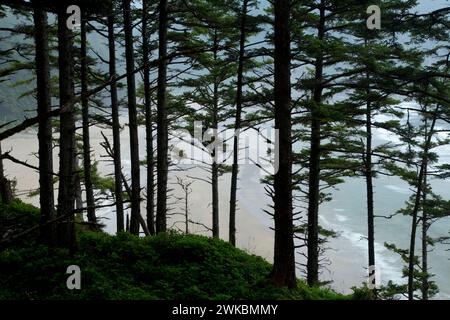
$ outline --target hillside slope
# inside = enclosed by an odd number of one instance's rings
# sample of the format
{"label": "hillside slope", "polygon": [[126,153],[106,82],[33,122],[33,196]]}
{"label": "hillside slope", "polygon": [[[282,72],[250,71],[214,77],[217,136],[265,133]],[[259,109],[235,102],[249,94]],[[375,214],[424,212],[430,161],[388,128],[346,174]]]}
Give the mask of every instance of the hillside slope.
{"label": "hillside slope", "polygon": [[[272,266],[262,258],[249,254],[232,246],[227,242],[202,236],[184,235],[173,233],[163,234],[153,237],[141,238],[124,233],[116,236],[100,233],[78,230],[78,253],[71,257],[67,251],[51,249],[45,246],[35,244],[32,238],[0,252],[0,300],[11,299],[140,299],[218,299],[222,300],[233,299],[340,299],[347,298],[325,289],[311,289],[299,280],[299,290],[289,291],[273,287],[267,279]],[[10,207],[0,206],[0,210],[10,218],[19,215],[31,222],[38,211],[16,201]],[[67,275],[66,270],[69,265],[78,265],[81,270],[81,290],[68,290],[66,286]]]}

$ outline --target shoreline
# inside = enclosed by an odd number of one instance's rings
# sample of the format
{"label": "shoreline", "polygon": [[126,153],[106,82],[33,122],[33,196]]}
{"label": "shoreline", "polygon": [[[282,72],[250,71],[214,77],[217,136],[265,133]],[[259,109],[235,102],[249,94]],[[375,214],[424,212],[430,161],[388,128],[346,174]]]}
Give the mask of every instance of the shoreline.
{"label": "shoreline", "polygon": [[[270,262],[273,258],[273,232],[253,214],[240,204],[241,196],[238,190],[238,208],[236,216],[237,236],[237,246],[247,252],[261,256]],[[203,182],[190,179],[186,176],[193,176],[201,178],[207,178],[204,172],[200,169],[192,169],[187,172],[170,172],[169,177],[169,189],[173,189],[168,202],[173,204],[175,199],[184,197],[178,185],[174,185],[177,176],[183,179],[195,181],[192,185],[193,192],[190,196],[189,203],[190,214],[193,221],[207,225],[211,224],[211,210],[210,206],[211,198],[210,186]],[[34,170],[4,159],[5,174],[8,178],[17,180],[17,189],[20,199],[35,206],[39,207],[39,197],[28,197],[29,192],[38,188],[38,173]],[[35,130],[29,130],[2,141],[3,152],[11,151],[11,155],[34,166],[38,166],[38,159],[34,155],[38,150],[37,138]],[[220,238],[228,241],[228,223],[230,180],[229,174],[224,174],[219,179],[220,191],[219,195],[220,217]],[[91,147],[93,151],[92,156],[98,163],[99,172],[104,176],[113,174],[113,165],[100,156],[105,154],[100,144],[103,140],[100,132],[103,131],[108,138],[112,135],[110,130],[103,130],[97,127],[91,127]],[[98,217],[107,218],[105,232],[114,233],[116,224],[114,208],[98,209]],[[121,134],[121,149],[124,160],[129,158],[129,150],[128,131],[126,127]],[[199,226],[190,223],[190,232],[210,236],[210,232]],[[58,147],[53,150],[54,158],[54,172],[58,171]],[[146,185],[146,175],[145,168],[141,165],[141,185]],[[123,161],[124,174],[129,177],[130,165],[129,161]],[[140,143],[140,158],[145,159],[145,145]],[[144,128],[139,128],[139,137],[141,142],[145,139]],[[145,201],[141,207],[141,214],[145,216]],[[173,218],[168,217],[168,226],[171,226]],[[176,201],[174,208],[178,209],[180,201]],[[55,200],[57,197],[57,185],[55,185]]]}
{"label": "shoreline", "polygon": [[[262,211],[266,208],[267,200],[263,193],[263,186],[255,190],[254,185],[261,178],[257,167],[249,165],[241,167],[238,195],[238,207],[236,218],[237,247],[249,253],[261,256],[272,264],[274,241],[271,218]],[[211,198],[210,186],[205,182],[190,179],[186,176],[193,176],[201,178],[207,178],[203,170],[197,168],[184,172],[173,172],[169,174],[169,189],[173,189],[169,198],[169,203],[173,203],[174,199],[184,197],[178,185],[174,185],[177,177],[194,181],[192,185],[193,191],[189,199],[190,216],[192,220],[207,225],[211,223],[211,210],[210,206]],[[38,188],[38,174],[35,170],[18,165],[9,161],[4,161],[5,173],[8,177],[17,179],[17,188],[23,201],[39,207],[39,200],[37,196],[31,198],[27,196],[29,190]],[[3,151],[12,150],[11,154],[15,157],[32,165],[38,165],[37,158],[32,154],[37,152],[38,147],[36,133],[31,130],[12,137],[2,142]],[[230,180],[230,174],[224,174],[219,179],[220,238],[226,241],[228,240],[228,223]],[[93,159],[99,161],[98,166],[99,172],[104,176],[113,174],[113,166],[99,156],[106,154],[100,144],[103,140],[100,132],[103,131],[108,138],[112,135],[110,130],[103,130],[97,127],[91,127],[91,144]],[[104,219],[105,226],[104,231],[114,235],[116,226],[115,209],[111,207],[97,210],[98,217]],[[328,286],[341,293],[349,293],[350,289],[346,284],[354,281],[354,272],[339,272],[340,276],[344,275],[346,279],[336,280]],[[129,158],[129,150],[128,131],[126,127],[121,134],[121,149],[124,160]],[[338,253],[333,259],[333,269],[344,270],[348,269],[349,262],[340,258]],[[189,228],[191,233],[210,236],[211,232],[198,225],[190,224]],[[130,167],[130,161],[123,161],[124,174],[129,177]],[[54,170],[58,171],[58,149],[54,148]],[[146,180],[145,167],[141,166],[141,184],[145,186]],[[145,158],[145,145],[140,143],[140,155],[141,159]],[[145,139],[145,129],[139,128],[139,137],[141,142]],[[141,206],[141,214],[145,217],[145,201]],[[174,218],[168,216],[168,226],[172,225]],[[296,261],[301,261],[300,253],[296,252]],[[302,272],[297,268],[297,277],[303,277]],[[325,271],[324,277],[328,278],[327,274],[333,275]],[[172,206],[178,209],[179,205]],[[57,195],[55,189],[55,200]]]}
{"label": "shoreline", "polygon": [[[258,183],[260,178],[258,168],[250,165],[241,166],[238,195],[238,209],[236,218],[237,236],[237,246],[248,253],[260,256],[270,262],[273,262],[273,249],[274,241],[271,218],[262,211],[267,207],[268,200],[264,193],[264,186]],[[323,280],[335,279],[328,286],[339,293],[351,293],[351,286],[360,286],[365,280],[365,252],[347,236],[341,235],[336,239],[331,239],[326,256],[333,263],[324,269],[321,276]],[[179,186],[175,185],[176,177],[194,181],[192,185],[193,192],[189,197],[190,218],[194,221],[209,226],[211,222],[211,210],[210,206],[211,198],[210,185],[202,181],[189,179],[188,175],[207,179],[205,172],[198,168],[187,171],[177,171],[169,173],[169,189],[172,189],[169,201],[174,209],[179,209],[183,195]],[[2,142],[3,151],[12,150],[11,155],[33,165],[37,165],[37,158],[33,155],[38,149],[36,133],[30,130],[12,137]],[[39,206],[39,197],[27,198],[28,191],[38,187],[38,174],[33,170],[8,161],[4,161],[5,173],[9,178],[17,178],[17,188],[23,201]],[[228,241],[228,223],[230,180],[230,174],[224,174],[219,179],[220,238]],[[91,127],[91,145],[93,152],[93,159],[97,160],[99,172],[104,176],[113,173],[113,165],[100,156],[105,154],[100,144],[103,140],[100,132],[103,131],[109,139],[112,130],[103,130],[97,127]],[[115,233],[116,220],[114,207],[96,210],[98,217],[105,219],[105,231],[109,233]],[[126,127],[121,133],[122,153],[124,159],[129,159],[129,148],[128,131]],[[340,224],[335,225],[325,220],[331,213],[324,208],[321,220],[324,226],[333,228],[342,233],[343,229]],[[145,160],[145,128],[139,128],[140,158]],[[198,225],[190,224],[189,228],[191,233],[210,236],[211,232]],[[123,160],[124,175],[129,176],[130,168],[130,161]],[[146,175],[145,168],[141,165],[141,185],[146,185]],[[58,148],[54,152],[54,171],[58,170]],[[296,255],[296,262],[304,262],[304,257],[297,250]],[[176,216],[167,218],[169,228],[176,220]],[[145,217],[146,203],[142,202],[141,213]],[[304,273],[297,268],[297,276],[303,279]],[[184,230],[184,225],[178,224],[179,229]],[[354,256],[354,260],[348,257]]]}

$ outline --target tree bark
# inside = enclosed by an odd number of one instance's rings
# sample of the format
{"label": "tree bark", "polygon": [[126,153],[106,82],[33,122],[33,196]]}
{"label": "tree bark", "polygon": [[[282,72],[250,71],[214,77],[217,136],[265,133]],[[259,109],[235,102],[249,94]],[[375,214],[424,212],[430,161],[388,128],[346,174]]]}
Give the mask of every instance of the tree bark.
{"label": "tree bark", "polygon": [[[77,155],[75,158],[76,163],[75,168],[76,173],[74,177],[75,195],[75,209],[79,209],[84,208],[82,194],[82,189],[80,171],[79,160]],[[83,221],[83,212],[80,212],[76,214],[76,218],[81,220],[79,221]]]}
{"label": "tree bark", "polygon": [[246,32],[246,25],[248,5],[248,0],[244,0],[242,6],[240,32],[240,42],[239,55],[238,68],[237,83],[236,104],[235,129],[235,135],[233,141],[233,160],[231,178],[230,203],[229,222],[229,241],[234,247],[236,244],[236,218],[237,196],[237,184],[239,169],[238,160],[239,162],[239,135],[241,128],[242,106],[243,79],[245,54]]}
{"label": "tree bark", "polygon": [[90,223],[92,228],[95,228],[97,222],[95,210],[95,201],[91,173],[92,173],[90,140],[89,117],[89,100],[86,96],[88,89],[88,77],[87,54],[87,37],[86,24],[87,22],[85,17],[83,17],[81,23],[81,81],[82,107],[83,147],[84,183],[85,187],[87,210],[87,218]]}
{"label": "tree bark", "polygon": [[[377,276],[375,266],[375,260],[374,219],[374,199],[373,176],[372,151],[372,106],[369,95],[370,95],[370,90],[369,85],[366,91],[367,98],[366,109],[366,144],[365,165],[366,193],[367,191],[367,215],[368,237],[368,264],[369,276],[373,282],[372,284],[376,284],[376,278]],[[369,73],[367,73],[366,78],[369,82]]]}
{"label": "tree bark", "polygon": [[128,105],[129,117],[130,145],[131,167],[131,184],[132,192],[131,207],[130,230],[131,234],[139,235],[140,195],[141,190],[140,181],[140,165],[139,152],[138,129],[137,116],[136,91],[135,76],[131,73],[134,69],[134,59],[133,36],[131,10],[130,0],[123,0],[124,29],[125,35],[126,68],[128,73],[127,80]]}
{"label": "tree bark", "polygon": [[424,189],[422,199],[423,204],[422,205],[422,265],[422,272],[423,274],[421,290],[422,292],[422,300],[429,300],[429,287],[428,264],[428,217],[426,204],[427,196],[427,166],[426,164],[424,175]]}
{"label": "tree bark", "polygon": [[[110,88],[111,102],[113,141],[113,149],[114,155],[113,159],[114,163],[115,181],[116,215],[117,232],[124,232],[124,209],[123,204],[122,181],[121,174],[122,170],[121,157],[120,127],[119,110],[117,87],[117,82],[112,81]],[[108,17],[108,35],[109,57],[109,74],[111,79],[114,80],[117,76],[116,71],[115,36],[114,27],[115,21],[114,12],[112,12]]]}
{"label": "tree bark", "polygon": [[290,76],[291,54],[290,45],[291,41],[290,28],[290,6],[291,4],[289,0],[279,0],[274,3],[275,15],[275,61],[275,125],[279,132],[279,142],[278,146],[279,158],[278,171],[275,175],[274,186],[274,214],[275,230],[274,263],[271,278],[275,285],[296,288],[295,262],[293,232],[292,182],[292,135],[291,128],[292,124],[291,115],[291,85]]}
{"label": "tree bark", "polygon": [[[0,158],[0,199],[3,203],[7,203],[9,201],[4,201],[7,200],[3,189],[4,189],[3,185],[5,180],[3,162],[3,158]],[[1,141],[0,144],[0,155],[2,155]]]}
{"label": "tree bark", "polygon": [[167,227],[167,194],[168,172],[168,135],[167,112],[166,82],[167,74],[167,50],[168,8],[168,0],[160,0],[159,5],[159,52],[158,75],[157,104],[157,206],[156,229],[156,233],[165,232]]}
{"label": "tree bark", "polygon": [[408,271],[408,300],[414,300],[414,261],[416,238],[417,227],[418,221],[418,213],[420,206],[421,201],[424,188],[424,178],[428,161],[429,152],[436,123],[439,108],[437,108],[434,113],[432,122],[429,133],[425,143],[424,151],[419,172],[416,192],[413,210],[412,211],[412,218],[410,240],[409,252]]}
{"label": "tree bark", "polygon": [[[59,147],[60,151],[59,160],[59,186],[57,216],[63,216],[74,210],[75,190],[74,186],[75,150],[75,126],[74,107],[72,103],[65,112],[61,113],[60,118],[60,134]],[[71,101],[74,95],[72,47],[72,34],[65,24],[69,16],[63,8],[58,13],[58,52],[60,105],[62,106]],[[75,240],[74,219],[74,215],[69,215],[58,224],[58,241],[59,245],[68,247],[72,252],[75,248]]]}
{"label": "tree bark", "polygon": [[[4,174],[3,159],[4,158],[0,158],[0,179],[3,179],[5,177]],[[1,142],[0,143],[0,155],[2,155],[2,151]]]}
{"label": "tree bark", "polygon": [[155,216],[154,211],[155,207],[154,200],[154,165],[153,142],[153,124],[151,104],[150,72],[149,61],[149,56],[150,48],[149,50],[148,17],[148,0],[143,0],[143,18],[142,22],[143,54],[143,62],[145,66],[144,71],[144,95],[145,111],[146,133],[147,173],[147,226],[151,235],[156,234],[155,223]]}
{"label": "tree bark", "polygon": [[[214,161],[211,166],[212,174],[211,187],[212,185],[212,234],[214,238],[219,238],[220,234],[219,233],[220,229],[219,222],[219,202],[218,179],[218,164]],[[215,157],[215,152],[213,152],[213,157]]]}
{"label": "tree bark", "polygon": [[185,234],[188,235],[189,233],[189,193],[188,189],[186,189],[185,194]]}
{"label": "tree bark", "polygon": [[39,157],[39,170],[40,204],[41,214],[40,221],[41,225],[40,232],[40,241],[47,244],[55,244],[56,240],[55,225],[47,223],[55,218],[53,174],[52,176],[53,169],[52,128],[51,119],[44,116],[51,110],[50,75],[49,48],[48,41],[48,29],[47,14],[38,5],[34,5],[34,10],[35,40],[35,55],[37,86],[37,113],[40,118],[38,129]]}
{"label": "tree bark", "polygon": [[[212,234],[214,238],[219,238],[220,234],[219,233],[219,193],[218,188],[219,166],[217,162],[217,146],[212,151],[211,155],[212,155],[211,173],[212,175],[211,181],[212,191]],[[219,84],[216,78],[213,85],[213,100],[212,121],[212,125],[213,129],[218,130],[218,115],[219,93]],[[217,28],[215,31],[213,45],[213,57],[215,63],[217,60],[218,51]],[[216,134],[213,141],[216,142],[218,138]]]}
{"label": "tree bark", "polygon": [[[307,267],[307,282],[309,286],[315,286],[319,285],[319,226],[318,222],[320,195],[320,162],[321,154],[320,150],[321,140],[321,111],[323,84],[323,52],[319,50],[316,55],[315,68],[315,85],[313,97],[313,103],[311,109],[311,132],[309,170],[308,214],[308,225],[307,252],[308,256]],[[325,10],[323,2],[321,1],[320,12],[320,18],[318,28],[318,37],[319,41],[324,40]]]}

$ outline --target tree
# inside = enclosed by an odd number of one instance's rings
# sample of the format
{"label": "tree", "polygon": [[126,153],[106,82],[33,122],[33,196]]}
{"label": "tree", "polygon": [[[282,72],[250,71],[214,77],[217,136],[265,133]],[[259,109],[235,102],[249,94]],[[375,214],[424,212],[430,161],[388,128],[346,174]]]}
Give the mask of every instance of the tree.
{"label": "tree", "polygon": [[167,90],[166,86],[167,76],[167,45],[168,41],[167,37],[168,27],[168,0],[160,0],[159,5],[159,53],[157,95],[157,182],[157,201],[156,232],[158,233],[165,232],[167,228],[167,200],[168,168],[168,126],[167,122],[168,118],[167,107]]}
{"label": "tree", "polygon": [[[370,5],[370,1],[363,1],[344,14],[348,26],[345,31],[352,35],[355,39],[348,45],[351,58],[348,63],[350,67],[342,72],[352,75],[346,81],[352,84],[347,101],[350,111],[347,125],[361,131],[347,149],[347,156],[361,157],[361,175],[365,178],[366,186],[367,228],[368,263],[369,276],[373,284],[378,283],[379,277],[376,273],[375,236],[375,219],[374,182],[378,175],[387,173],[382,171],[380,165],[393,147],[391,142],[381,145],[374,145],[373,128],[386,130],[395,135],[399,135],[401,124],[397,119],[404,115],[397,109],[398,101],[392,98],[396,82],[388,78],[388,74],[395,72],[397,66],[401,64],[412,66],[420,61],[420,56],[413,50],[404,49],[395,37],[390,38],[393,31],[399,34],[403,34],[408,31],[408,27],[396,22],[396,16],[411,9],[412,3],[393,1],[384,8],[383,15],[385,19],[382,30],[361,28],[366,22],[367,17],[364,9]],[[376,118],[380,115],[389,116],[389,120],[383,122]],[[359,149],[360,156],[353,154]],[[376,288],[372,292],[377,293]]]}
{"label": "tree", "polygon": [[[208,161],[201,161],[202,168],[210,175],[206,181],[211,187],[211,199],[212,229],[213,237],[220,237],[219,186],[219,177],[229,169],[221,158],[222,152],[227,147],[222,144],[227,141],[221,141],[219,133],[230,116],[228,107],[236,102],[229,102],[230,82],[235,73],[236,68],[235,59],[229,52],[237,43],[239,39],[235,33],[236,18],[229,14],[230,5],[225,1],[215,1],[214,14],[211,14],[210,2],[200,0],[196,5],[192,19],[186,19],[186,25],[193,25],[190,40],[198,46],[210,48],[210,52],[205,52],[192,58],[192,65],[196,74],[184,80],[183,87],[187,88],[184,97],[191,111],[185,118],[188,123],[187,127],[195,138],[199,138],[202,150],[208,155]],[[195,135],[195,127],[191,124],[196,121],[202,123],[201,138]],[[239,109],[242,109],[242,77],[241,83]],[[244,62],[242,58],[242,69]],[[235,92],[234,87],[231,92]]]}
{"label": "tree", "polygon": [[74,216],[70,213],[74,211],[75,190],[74,185],[75,163],[75,116],[74,107],[71,103],[74,95],[73,63],[72,56],[72,34],[66,24],[69,16],[66,12],[66,8],[58,8],[58,53],[59,75],[59,85],[60,103],[61,107],[68,103],[70,104],[66,111],[60,114],[60,134],[59,145],[60,149],[59,162],[59,180],[57,217],[65,217],[58,225],[58,243],[73,250],[75,249],[75,241]]}
{"label": "tree", "polygon": [[130,231],[133,234],[139,234],[140,198],[141,189],[140,180],[140,171],[139,148],[136,96],[136,88],[135,77],[133,70],[135,69],[134,62],[133,30],[130,0],[122,0],[123,9],[125,42],[126,63],[127,77],[128,108],[129,116],[130,145],[131,165],[131,187],[132,191],[131,208]]}
{"label": "tree", "polygon": [[44,117],[44,115],[51,111],[50,74],[47,16],[46,12],[35,3],[34,9],[35,39],[35,56],[37,84],[37,92],[38,114],[42,119],[39,123],[38,137],[39,143],[39,173],[41,220],[41,238],[44,243],[54,243],[56,239],[54,226],[47,223],[55,218],[54,198],[53,177],[52,123],[50,119]]}
{"label": "tree", "polygon": [[154,211],[155,207],[154,200],[154,171],[153,122],[151,103],[150,73],[149,58],[150,51],[148,25],[149,5],[149,0],[143,0],[142,34],[143,59],[144,69],[144,93],[145,115],[146,138],[147,166],[147,225],[152,236],[156,233],[155,222],[155,216]]}
{"label": "tree", "polygon": [[275,126],[279,131],[279,143],[278,148],[279,156],[278,171],[275,175],[274,186],[274,210],[275,232],[274,263],[271,278],[274,283],[278,286],[286,286],[290,288],[296,288],[295,261],[293,231],[292,186],[292,150],[291,121],[291,92],[290,67],[291,63],[290,48],[291,41],[290,28],[290,12],[291,2],[288,0],[282,0],[274,2],[275,20],[275,36],[274,40],[275,46],[275,54],[274,58],[275,70],[275,87],[274,91],[275,99]]}
{"label": "tree", "polygon": [[94,195],[91,172],[92,171],[90,139],[89,103],[89,99],[85,97],[88,91],[88,79],[87,34],[86,26],[87,22],[87,16],[86,11],[84,11],[81,23],[81,46],[80,50],[81,70],[81,94],[85,96],[82,99],[82,112],[83,146],[83,156],[84,178],[84,182],[86,191],[87,215],[88,220],[94,228],[97,221],[95,211],[95,202]]}
{"label": "tree", "polygon": [[[391,283],[387,286],[393,294],[407,294],[408,299],[412,300],[417,297],[415,293],[417,289],[421,290],[423,300],[427,300],[438,292],[438,288],[432,280],[428,263],[428,256],[429,248],[437,242],[448,239],[448,237],[442,237],[438,239],[432,239],[428,234],[428,230],[431,225],[440,219],[448,216],[449,202],[443,200],[441,196],[434,193],[429,182],[433,176],[447,175],[437,166],[438,156],[432,151],[437,147],[448,144],[448,139],[442,140],[436,137],[437,131],[437,120],[448,112],[439,104],[433,106],[433,102],[428,99],[419,98],[422,125],[415,127],[408,123],[404,140],[408,145],[408,151],[403,155],[404,163],[396,165],[391,162],[390,167],[392,171],[410,184],[414,191],[406,205],[407,206],[398,212],[412,217],[411,226],[410,243],[408,249],[401,249],[393,244],[386,244],[387,248],[399,254],[406,265],[403,272],[408,281],[406,286],[401,286]],[[421,256],[415,255],[417,244],[417,231],[421,224],[422,229]]]}
{"label": "tree", "polygon": [[[345,2],[340,4],[319,0],[314,0],[296,3],[292,8],[294,16],[298,18],[293,25],[294,38],[293,63],[293,68],[301,74],[294,85],[295,93],[298,98],[294,101],[292,108],[295,114],[294,121],[294,143],[306,143],[309,147],[295,153],[294,189],[296,199],[306,202],[307,209],[307,222],[295,228],[297,238],[304,241],[306,248],[306,253],[300,252],[307,258],[306,267],[308,286],[320,286],[319,276],[321,256],[325,249],[324,245],[329,237],[335,235],[333,231],[324,229],[319,223],[319,208],[321,203],[331,198],[323,191],[342,182],[343,177],[356,166],[351,158],[347,159],[332,152],[345,144],[349,131],[342,123],[348,110],[336,99],[336,95],[345,89],[333,87],[347,75],[340,71],[339,64],[344,62],[347,46],[341,27],[342,13],[350,9],[350,4]],[[302,208],[303,204],[296,204],[295,208]],[[295,211],[296,218],[302,211]]]}
{"label": "tree", "polygon": [[[319,228],[318,221],[320,190],[320,160],[321,154],[320,150],[321,140],[321,118],[320,113],[322,101],[323,82],[324,55],[322,50],[317,50],[315,58],[315,80],[316,84],[313,91],[313,100],[311,106],[311,131],[310,146],[309,169],[308,215],[308,251],[307,274],[307,279],[308,285],[313,286],[319,284],[319,251],[318,247],[319,237]],[[318,6],[320,16],[317,28],[317,39],[323,42],[325,34],[325,2],[321,0]]]}
{"label": "tree", "polygon": [[193,190],[191,186],[194,182],[195,181],[186,181],[179,177],[177,177],[177,181],[176,183],[181,189],[183,193],[183,196],[176,199],[182,201],[182,206],[180,209],[184,210],[178,215],[182,215],[184,216],[185,234],[189,234],[189,224],[191,221],[189,215],[190,215],[189,204],[189,197]]}
{"label": "tree", "polygon": [[242,102],[244,75],[244,66],[245,54],[247,19],[249,0],[244,0],[242,6],[242,11],[240,17],[240,31],[239,52],[237,78],[236,100],[235,131],[235,135],[233,141],[233,160],[231,178],[230,203],[229,222],[229,241],[232,245],[236,246],[236,217],[237,195],[237,185],[239,166],[238,167],[239,155],[239,133],[241,129],[242,117]]}
{"label": "tree", "polygon": [[113,5],[107,19],[108,38],[109,58],[108,62],[109,68],[109,75],[112,80],[110,87],[111,108],[113,137],[113,151],[114,155],[113,159],[114,165],[114,186],[116,205],[117,232],[124,232],[124,217],[122,177],[121,175],[122,169],[121,153],[120,130],[119,108],[117,82],[113,81],[117,78],[116,67],[116,57],[115,34],[115,11]]}

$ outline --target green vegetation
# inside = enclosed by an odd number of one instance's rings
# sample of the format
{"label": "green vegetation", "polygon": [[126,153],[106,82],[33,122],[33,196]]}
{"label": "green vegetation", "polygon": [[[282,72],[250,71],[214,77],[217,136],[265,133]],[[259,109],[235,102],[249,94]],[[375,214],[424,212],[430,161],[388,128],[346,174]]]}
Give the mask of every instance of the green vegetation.
{"label": "green vegetation", "polygon": [[[27,241],[0,251],[0,300],[9,299],[155,299],[321,299],[343,299],[347,297],[322,288],[308,288],[304,282],[299,280],[299,288],[294,291],[274,287],[267,280],[272,265],[260,257],[252,255],[235,248],[227,242],[202,236],[167,233],[152,237],[141,238],[125,233],[113,236],[100,232],[90,232],[81,227],[78,230],[78,252],[71,256],[67,250],[51,248],[36,243],[32,237],[27,237]],[[39,210],[16,200],[8,206],[1,206],[0,216],[3,222],[20,217],[28,216],[27,223],[33,224],[38,216]],[[66,286],[67,275],[66,270],[69,265],[78,265],[82,269],[81,290],[68,290]]]}

